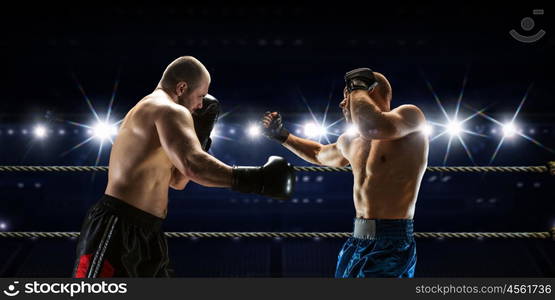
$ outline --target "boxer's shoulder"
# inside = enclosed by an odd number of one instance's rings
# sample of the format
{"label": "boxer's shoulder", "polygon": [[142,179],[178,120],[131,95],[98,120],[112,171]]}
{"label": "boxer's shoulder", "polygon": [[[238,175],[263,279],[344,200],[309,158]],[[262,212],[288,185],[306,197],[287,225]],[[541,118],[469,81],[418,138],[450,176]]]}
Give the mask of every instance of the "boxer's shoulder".
{"label": "boxer's shoulder", "polygon": [[140,110],[156,119],[162,117],[192,118],[191,113],[187,108],[174,102],[163,94],[153,93],[144,98],[138,105]]}
{"label": "boxer's shoulder", "polygon": [[409,104],[405,104],[397,107],[391,111],[402,117],[407,123],[415,125],[420,125],[425,122],[425,118],[424,114],[420,108],[415,105]]}
{"label": "boxer's shoulder", "polygon": [[361,137],[359,133],[354,134],[346,132],[339,136],[336,143],[337,143],[338,147],[343,148],[341,147],[346,147],[352,144],[354,142],[352,141],[361,140]]}

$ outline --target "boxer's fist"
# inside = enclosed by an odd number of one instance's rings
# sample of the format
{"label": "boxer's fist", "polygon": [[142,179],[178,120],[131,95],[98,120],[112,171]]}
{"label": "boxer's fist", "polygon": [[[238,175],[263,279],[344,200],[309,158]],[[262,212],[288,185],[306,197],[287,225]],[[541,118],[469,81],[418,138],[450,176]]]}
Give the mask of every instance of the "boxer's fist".
{"label": "boxer's fist", "polygon": [[276,156],[271,156],[268,160],[266,164],[260,167],[242,166],[234,166],[232,174],[232,189],[244,193],[253,193],[278,199],[289,199],[293,193],[295,181],[295,173],[294,169],[284,158]]}
{"label": "boxer's fist", "polygon": [[203,99],[203,103],[202,108],[194,112],[193,115],[194,124],[196,133],[203,150],[208,151],[211,145],[211,140],[210,135],[212,131],[220,113],[220,105],[218,100],[214,97],[208,94]]}
{"label": "boxer's fist", "polygon": [[283,144],[287,139],[289,135],[289,131],[283,126],[281,114],[277,112],[266,112],[263,116],[261,121],[262,125],[262,130],[263,134],[267,137],[275,140]]}

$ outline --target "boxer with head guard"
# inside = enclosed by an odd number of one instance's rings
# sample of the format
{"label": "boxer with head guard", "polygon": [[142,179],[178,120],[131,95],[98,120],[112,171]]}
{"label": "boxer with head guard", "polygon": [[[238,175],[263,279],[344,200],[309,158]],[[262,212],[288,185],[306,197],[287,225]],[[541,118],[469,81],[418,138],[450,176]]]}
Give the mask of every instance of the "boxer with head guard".
{"label": "boxer with head guard", "polygon": [[335,143],[325,145],[293,135],[284,127],[281,114],[277,112],[266,112],[262,118],[265,136],[277,141],[297,155],[310,163],[334,167],[341,167],[351,165],[354,178],[354,187],[345,191],[353,193],[355,212],[353,236],[347,240],[339,253],[335,276],[339,278],[350,277],[413,277],[416,263],[416,248],[413,236],[413,224],[414,210],[421,180],[426,168],[428,152],[428,138],[419,130],[425,123],[425,118],[421,110],[413,105],[402,105],[393,109],[390,108],[392,93],[391,87],[385,76],[368,68],[359,68],[346,73],[343,99],[339,105],[348,124],[355,125],[359,132],[355,134],[343,133]]}

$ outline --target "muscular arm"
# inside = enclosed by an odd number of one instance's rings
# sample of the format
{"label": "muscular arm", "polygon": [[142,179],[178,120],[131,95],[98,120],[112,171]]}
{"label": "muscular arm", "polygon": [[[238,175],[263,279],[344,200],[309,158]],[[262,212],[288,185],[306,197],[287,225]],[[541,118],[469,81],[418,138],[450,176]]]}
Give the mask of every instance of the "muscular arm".
{"label": "muscular arm", "polygon": [[232,171],[231,167],[223,163],[207,153],[203,151],[196,135],[191,114],[187,109],[179,107],[168,106],[160,109],[157,115],[155,123],[162,147],[165,151],[170,160],[178,171],[195,182],[204,186],[215,187],[231,187],[232,179]]}
{"label": "muscular arm", "polygon": [[172,166],[171,173],[171,177],[169,185],[172,188],[176,190],[183,190],[189,181],[189,178],[188,178],[180,172],[177,168],[173,167]]}
{"label": "muscular arm", "polygon": [[350,108],[353,121],[357,126],[362,137],[369,139],[379,139],[390,140],[400,138],[419,130],[425,121],[424,115],[420,109],[413,105],[403,105],[389,112],[382,112],[371,100],[367,92],[362,90],[356,90],[351,93],[350,98]]}
{"label": "muscular arm", "polygon": [[346,166],[348,162],[343,156],[338,148],[336,143],[325,145],[309,140],[300,138],[291,134],[290,134],[283,145],[298,156],[308,162],[315,164],[336,167]]}

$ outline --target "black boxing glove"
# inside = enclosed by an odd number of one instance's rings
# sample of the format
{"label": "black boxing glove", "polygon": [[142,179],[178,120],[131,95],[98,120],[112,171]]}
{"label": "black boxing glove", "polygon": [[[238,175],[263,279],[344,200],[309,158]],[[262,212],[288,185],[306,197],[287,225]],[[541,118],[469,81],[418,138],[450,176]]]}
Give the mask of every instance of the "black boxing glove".
{"label": "black boxing glove", "polygon": [[[262,131],[265,136],[271,139],[273,139],[281,143],[285,142],[290,134],[288,130],[283,126],[281,114],[277,112],[277,116],[271,117],[271,121],[269,123],[267,128],[263,123],[262,126]],[[262,120],[271,114],[271,112],[266,112],[262,118]]]}
{"label": "black boxing glove", "polygon": [[210,135],[212,131],[220,113],[220,105],[218,100],[214,97],[208,94],[203,98],[203,104],[202,108],[194,112],[193,115],[194,125],[196,133],[203,150],[208,151],[211,145],[211,140]]}
{"label": "black boxing glove", "polygon": [[372,70],[368,68],[359,68],[350,71],[345,74],[345,79],[346,87],[349,92],[356,90],[365,90],[369,91],[373,89],[378,83],[374,75]]}
{"label": "black boxing glove", "polygon": [[232,190],[244,193],[253,193],[284,200],[289,199],[292,195],[294,189],[295,179],[295,173],[294,169],[284,158],[276,156],[271,156],[265,165],[257,167],[249,166],[234,166],[232,173]]}

